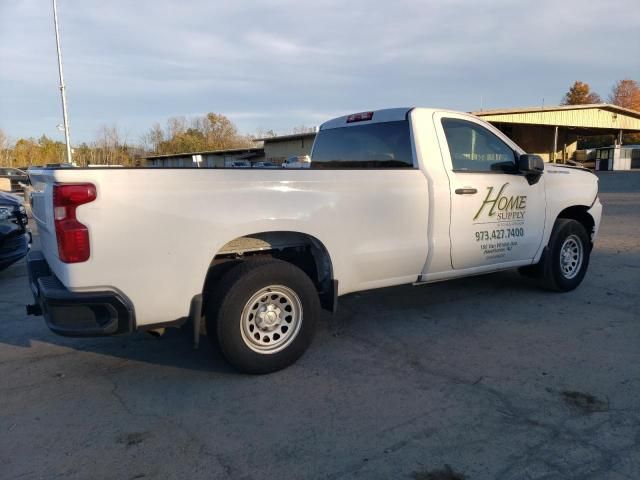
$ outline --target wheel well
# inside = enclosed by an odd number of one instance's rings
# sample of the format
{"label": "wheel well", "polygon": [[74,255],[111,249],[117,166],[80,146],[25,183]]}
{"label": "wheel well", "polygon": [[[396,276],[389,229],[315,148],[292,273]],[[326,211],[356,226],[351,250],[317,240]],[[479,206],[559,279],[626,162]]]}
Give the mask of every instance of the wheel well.
{"label": "wheel well", "polygon": [[203,302],[206,307],[208,293],[216,283],[232,268],[239,263],[249,261],[260,258],[269,257],[289,262],[304,271],[314,283],[319,294],[322,307],[334,312],[337,300],[337,282],[334,278],[331,260],[326,247],[317,239],[313,236],[296,232],[278,231],[276,232],[262,232],[248,235],[231,240],[220,249],[211,262],[205,280],[203,288]]}
{"label": "wheel well", "polygon": [[572,219],[577,221],[583,225],[589,237],[592,245],[593,243],[593,235],[594,231],[595,223],[593,218],[588,212],[589,207],[583,206],[573,206],[567,208],[558,214],[558,218]]}

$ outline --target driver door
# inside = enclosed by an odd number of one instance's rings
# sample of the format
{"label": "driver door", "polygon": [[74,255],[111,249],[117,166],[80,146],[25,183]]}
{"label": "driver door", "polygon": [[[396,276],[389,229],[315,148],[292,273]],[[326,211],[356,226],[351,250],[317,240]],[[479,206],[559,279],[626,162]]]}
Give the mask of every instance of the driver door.
{"label": "driver door", "polygon": [[448,173],[451,199],[450,226],[451,258],[452,269],[459,270],[497,265],[513,266],[530,262],[534,257],[542,241],[545,217],[545,205],[544,176],[536,183],[530,185],[526,177],[517,170],[517,160],[519,153],[513,144],[496,129],[470,116],[442,113],[434,117],[444,160]]}

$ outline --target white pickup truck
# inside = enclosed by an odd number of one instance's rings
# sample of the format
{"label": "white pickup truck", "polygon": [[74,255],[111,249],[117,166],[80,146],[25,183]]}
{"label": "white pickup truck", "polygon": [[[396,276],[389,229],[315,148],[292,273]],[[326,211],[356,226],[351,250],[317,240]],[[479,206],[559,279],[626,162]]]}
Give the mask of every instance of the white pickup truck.
{"label": "white pickup truck", "polygon": [[31,169],[33,215],[37,223],[42,249],[28,254],[29,280],[36,302],[27,308],[31,314],[43,314],[49,327],[58,334],[74,336],[108,335],[180,325],[190,319],[197,337],[202,320],[212,341],[219,346],[226,359],[241,371],[263,373],[281,369],[294,362],[310,344],[321,308],[334,312],[338,297],[352,292],[404,284],[421,284],[514,268],[539,279],[543,286],[560,292],[577,288],[585,275],[601,216],[597,178],[587,170],[543,163],[540,157],[527,154],[496,128],[469,114],[422,108],[399,108],[352,114],[322,124],[313,147],[309,169]]}

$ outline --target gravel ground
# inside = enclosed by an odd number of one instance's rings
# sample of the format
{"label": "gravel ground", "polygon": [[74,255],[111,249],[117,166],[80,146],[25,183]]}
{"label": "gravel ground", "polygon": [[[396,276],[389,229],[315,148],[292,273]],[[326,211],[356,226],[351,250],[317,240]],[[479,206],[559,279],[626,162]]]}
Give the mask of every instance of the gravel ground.
{"label": "gravel ground", "polygon": [[403,479],[640,479],[640,172],[601,174],[601,198],[606,210],[587,278],[578,290],[567,294],[546,293],[512,271],[427,286],[390,288],[343,297],[336,317],[325,316],[312,348],[296,365],[275,374],[258,377],[236,374],[205,341],[199,350],[192,350],[188,332],[171,332],[159,340],[146,334],[100,339],[67,339],[50,334],[41,318],[26,317],[23,305],[31,301],[23,262],[0,273],[0,479],[68,478],[73,479],[221,478],[244,479]]}

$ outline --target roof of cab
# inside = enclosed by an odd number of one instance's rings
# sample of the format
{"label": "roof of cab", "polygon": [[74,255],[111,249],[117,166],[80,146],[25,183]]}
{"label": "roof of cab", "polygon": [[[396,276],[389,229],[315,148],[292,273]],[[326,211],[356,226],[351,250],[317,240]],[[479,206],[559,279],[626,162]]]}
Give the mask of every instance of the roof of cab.
{"label": "roof of cab", "polygon": [[[373,117],[369,120],[360,120],[347,123],[347,119],[354,114],[346,115],[332,119],[324,123],[320,126],[320,130],[324,130],[359,125],[406,120],[408,114],[414,107],[403,107],[401,108],[394,108],[377,110],[373,111]],[[364,114],[368,112],[360,112]]]}

